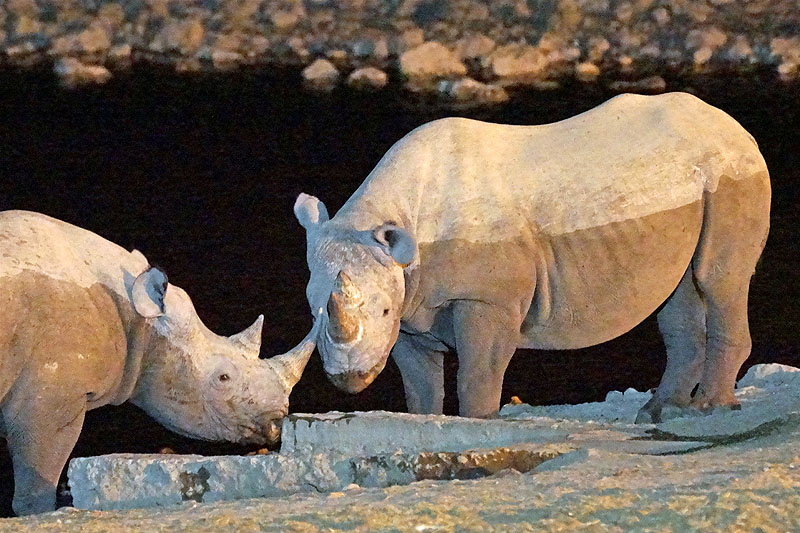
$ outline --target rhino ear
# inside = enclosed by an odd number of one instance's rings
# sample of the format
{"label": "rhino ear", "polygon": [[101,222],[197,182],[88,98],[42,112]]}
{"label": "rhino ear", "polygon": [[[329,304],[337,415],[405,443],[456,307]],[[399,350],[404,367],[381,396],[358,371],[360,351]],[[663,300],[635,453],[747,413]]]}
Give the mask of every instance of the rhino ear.
{"label": "rhino ear", "polygon": [[405,267],[413,261],[416,254],[416,242],[413,236],[404,229],[392,223],[386,223],[374,229],[372,235],[374,239],[384,250],[389,255],[399,264]]}
{"label": "rhino ear", "polygon": [[132,301],[134,307],[138,314],[146,318],[155,318],[161,316],[165,313],[164,300],[168,283],[168,279],[165,273],[154,267],[150,267],[138,276],[135,280],[131,291]]}
{"label": "rhino ear", "polygon": [[297,197],[294,207],[294,212],[297,219],[300,223],[308,232],[312,231],[321,224],[329,220],[329,216],[325,205],[316,197],[303,193]]}

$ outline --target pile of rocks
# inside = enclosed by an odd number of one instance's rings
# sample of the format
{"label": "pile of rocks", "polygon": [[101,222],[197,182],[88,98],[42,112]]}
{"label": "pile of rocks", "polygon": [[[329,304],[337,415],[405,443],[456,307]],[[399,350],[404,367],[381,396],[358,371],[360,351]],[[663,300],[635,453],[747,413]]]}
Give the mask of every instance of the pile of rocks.
{"label": "pile of rocks", "polygon": [[247,65],[301,67],[308,86],[326,91],[344,81],[353,88],[380,89],[395,77],[412,90],[432,91],[457,101],[504,102],[509,87],[524,85],[550,89],[566,78],[624,84],[617,88],[659,91],[665,87],[661,76],[667,72],[741,71],[761,67],[774,68],[785,79],[800,76],[800,13],[795,0],[623,0],[611,2],[607,0],[298,0],[8,0],[0,4],[0,62],[25,66],[55,59],[56,71],[69,84],[108,80],[110,72],[137,61],[165,63],[180,71],[225,70]]}

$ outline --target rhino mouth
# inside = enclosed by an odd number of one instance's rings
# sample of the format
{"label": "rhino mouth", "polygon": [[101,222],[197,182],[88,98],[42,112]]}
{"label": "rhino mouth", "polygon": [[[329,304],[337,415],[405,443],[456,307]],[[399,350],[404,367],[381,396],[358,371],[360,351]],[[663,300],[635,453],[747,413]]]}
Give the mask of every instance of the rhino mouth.
{"label": "rhino mouth", "polygon": [[329,380],[339,389],[351,394],[355,394],[361,392],[372,383],[377,376],[383,369],[387,360],[383,360],[366,372],[350,371],[335,374],[327,373]]}

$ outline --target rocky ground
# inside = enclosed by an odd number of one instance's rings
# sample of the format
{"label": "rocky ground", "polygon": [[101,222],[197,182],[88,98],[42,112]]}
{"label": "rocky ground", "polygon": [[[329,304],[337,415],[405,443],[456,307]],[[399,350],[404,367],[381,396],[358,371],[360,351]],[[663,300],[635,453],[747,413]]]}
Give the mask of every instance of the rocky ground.
{"label": "rocky ground", "polygon": [[[746,531],[779,532],[800,530],[800,370],[778,365],[757,365],[740,381],[737,394],[743,410],[675,418],[647,428],[648,438],[621,439],[609,435],[642,432],[641,426],[629,424],[648,393],[611,393],[605,402],[572,406],[531,407],[525,405],[507,406],[502,413],[506,421],[523,420],[570,431],[563,451],[524,474],[510,468],[480,479],[445,481],[420,481],[405,485],[369,488],[355,484],[330,492],[307,492],[271,498],[208,503],[190,502],[167,507],[124,511],[79,511],[69,508],[36,517],[0,521],[0,531],[221,531],[501,531]],[[706,446],[653,453],[630,445],[643,442],[703,442]],[[596,444],[605,439],[606,443],[626,443],[622,446]]]}
{"label": "rocky ground", "polygon": [[68,85],[106,82],[115,72],[138,62],[165,63],[179,71],[228,70],[245,66],[302,68],[307,85],[324,91],[343,83],[359,89],[379,89],[394,81],[456,101],[501,102],[508,98],[508,91],[520,85],[551,89],[567,78],[615,84],[616,90],[664,91],[664,76],[697,72],[746,72],[753,69],[773,69],[787,80],[800,75],[800,4],[792,0],[499,0],[7,0],[0,3],[0,63],[25,66],[52,60],[56,74]]}

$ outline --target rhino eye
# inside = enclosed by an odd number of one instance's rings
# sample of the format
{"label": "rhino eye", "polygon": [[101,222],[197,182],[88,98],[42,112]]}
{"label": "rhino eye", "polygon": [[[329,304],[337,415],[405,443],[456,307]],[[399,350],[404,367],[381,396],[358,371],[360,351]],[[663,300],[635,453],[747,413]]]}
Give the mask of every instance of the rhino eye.
{"label": "rhino eye", "polygon": [[225,382],[230,380],[230,377],[227,373],[223,373],[218,376],[218,380],[221,382]]}
{"label": "rhino eye", "polygon": [[383,311],[383,316],[387,316],[389,313],[389,309],[387,308],[386,307]]}

